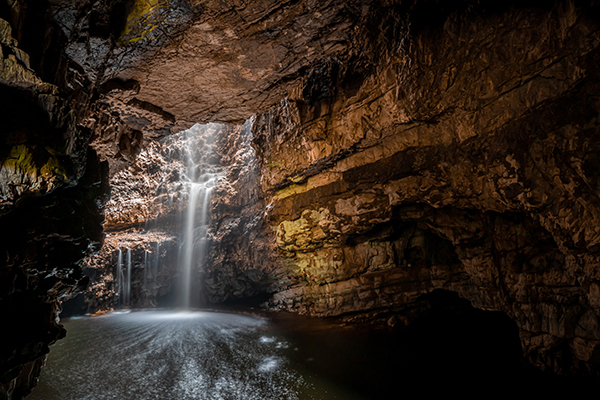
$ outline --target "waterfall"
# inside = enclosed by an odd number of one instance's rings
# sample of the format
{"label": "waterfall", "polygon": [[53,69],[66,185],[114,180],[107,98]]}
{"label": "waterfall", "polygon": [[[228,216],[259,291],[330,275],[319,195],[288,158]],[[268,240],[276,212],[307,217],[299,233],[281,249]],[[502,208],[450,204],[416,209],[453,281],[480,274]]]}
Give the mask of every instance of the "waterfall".
{"label": "waterfall", "polygon": [[[192,307],[192,284],[195,278],[194,273],[198,271],[198,261],[202,261],[206,253],[208,226],[210,215],[210,197],[212,190],[219,175],[218,168],[206,161],[212,154],[212,148],[211,139],[217,125],[209,124],[202,127],[198,125],[189,130],[183,138],[187,159],[183,184],[188,186],[188,203],[183,222],[182,243],[180,264],[181,268],[181,285],[180,290],[181,300],[180,305],[186,309]],[[198,207],[201,207],[199,215],[197,215]],[[202,134],[203,140],[197,139]]]}
{"label": "waterfall", "polygon": [[[189,203],[185,222],[183,252],[182,273],[182,304],[183,308],[190,308],[191,304],[191,296],[192,270],[194,269],[195,259],[202,260],[205,255],[208,218],[209,214],[211,187],[206,187],[200,184],[191,183],[191,190]],[[199,198],[201,198],[201,207],[200,218],[198,222],[200,229],[200,235],[196,235],[196,210]]]}
{"label": "waterfall", "polygon": [[201,186],[193,182],[190,182],[190,194],[183,236],[184,240],[183,247],[182,278],[182,304],[183,308],[189,308],[191,301],[191,285],[192,271],[194,260],[194,233],[196,206],[197,200]]}

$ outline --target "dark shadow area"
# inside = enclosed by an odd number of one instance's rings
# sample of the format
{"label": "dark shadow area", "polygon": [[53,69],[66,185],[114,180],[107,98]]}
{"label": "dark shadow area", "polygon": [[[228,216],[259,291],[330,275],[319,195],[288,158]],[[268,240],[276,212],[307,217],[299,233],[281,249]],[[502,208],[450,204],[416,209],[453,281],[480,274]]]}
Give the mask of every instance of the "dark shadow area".
{"label": "dark shadow area", "polygon": [[260,309],[261,304],[265,303],[271,298],[271,294],[267,293],[258,293],[258,294],[245,298],[229,298],[220,304],[211,304],[209,308],[222,309],[226,310],[229,309],[235,310],[240,309],[253,308]]}
{"label": "dark shadow area", "polygon": [[343,329],[333,328],[329,319],[308,318],[284,313],[275,313],[268,316],[292,339],[299,350],[292,352],[292,360],[302,365],[313,374],[329,380],[366,399],[397,399],[416,395],[423,396],[476,393],[481,395],[495,393],[514,393],[524,390],[532,390],[539,394],[552,394],[556,390],[568,390],[574,392],[597,383],[595,379],[573,378],[544,373],[528,364],[524,358],[516,323],[504,313],[478,310],[455,293],[442,290],[435,290],[421,298],[410,316],[411,321],[401,329],[375,329],[368,325],[362,326],[350,325]]}
{"label": "dark shadow area", "polygon": [[87,306],[84,295],[80,293],[74,297],[68,300],[61,303],[62,312],[60,314],[61,319],[77,316],[85,315],[87,311]]}
{"label": "dark shadow area", "polygon": [[[456,293],[443,290],[436,290],[421,297],[421,301],[425,309],[405,327],[398,329],[392,334],[393,342],[392,351],[399,364],[398,373],[417,386],[422,385],[430,391],[438,393],[449,391],[455,392],[477,388],[492,384],[501,392],[521,388],[533,389],[540,393],[550,393],[557,389],[569,389],[598,383],[598,379],[590,378],[560,376],[550,373],[546,373],[530,365],[524,357],[519,337],[519,331],[515,322],[505,314],[501,312],[479,310],[471,306],[470,302],[459,297]],[[395,363],[390,358],[391,366]]]}
{"label": "dark shadow area", "polygon": [[2,121],[2,131],[0,134],[0,157],[5,158],[12,146],[30,143],[39,147],[47,145],[53,141],[60,143],[57,139],[61,137],[63,132],[59,129],[55,129],[50,123],[48,113],[38,104],[34,94],[28,91],[1,85],[0,88],[0,117]]}
{"label": "dark shadow area", "polygon": [[170,291],[163,295],[159,295],[156,297],[157,307],[160,308],[173,308],[177,306],[178,302],[176,290],[170,290]]}
{"label": "dark shadow area", "polygon": [[478,310],[472,307],[469,301],[461,298],[455,293],[441,290],[436,290],[423,296],[421,301],[425,304],[426,310],[405,327],[395,333],[396,350],[406,369],[406,373],[417,378],[424,375],[455,377],[468,376],[484,378],[505,377],[516,377],[525,372],[526,365],[521,347],[517,324],[504,313]]}

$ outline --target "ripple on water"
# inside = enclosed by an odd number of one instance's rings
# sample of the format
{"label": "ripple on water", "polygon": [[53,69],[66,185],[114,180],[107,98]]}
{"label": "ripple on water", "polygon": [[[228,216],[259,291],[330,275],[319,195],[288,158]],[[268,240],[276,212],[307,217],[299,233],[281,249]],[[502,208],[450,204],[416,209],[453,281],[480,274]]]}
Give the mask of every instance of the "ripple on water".
{"label": "ripple on water", "polygon": [[259,372],[271,372],[275,370],[281,365],[282,361],[283,360],[279,357],[274,356],[271,356],[267,357],[259,364],[258,369]]}
{"label": "ripple on water", "polygon": [[289,342],[279,331],[273,331],[268,320],[258,316],[199,311],[163,311],[118,312],[96,317],[64,320],[69,335],[53,347],[37,387],[27,400],[90,399],[182,399],[242,399],[246,400],[283,399],[346,399],[354,397],[346,395],[332,396],[331,385],[309,377],[303,366],[294,364],[290,358]]}

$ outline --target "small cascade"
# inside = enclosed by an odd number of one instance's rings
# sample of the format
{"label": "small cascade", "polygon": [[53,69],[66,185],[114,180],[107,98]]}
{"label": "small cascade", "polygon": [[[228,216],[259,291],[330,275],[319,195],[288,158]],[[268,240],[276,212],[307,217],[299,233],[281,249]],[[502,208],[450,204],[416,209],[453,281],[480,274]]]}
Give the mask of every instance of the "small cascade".
{"label": "small cascade", "polygon": [[152,276],[153,282],[156,282],[159,268],[160,256],[160,252],[159,254],[160,248],[160,242],[156,242],[155,260],[154,261],[152,272]]}
{"label": "small cascade", "polygon": [[127,250],[127,272],[125,284],[123,303],[126,307],[130,305],[131,290],[131,250],[129,247]]}
{"label": "small cascade", "polygon": [[115,293],[119,296],[119,300],[120,305],[124,306],[128,306],[130,302],[131,280],[131,249],[127,249],[126,270],[124,274],[125,265],[123,258],[123,251],[119,248],[116,268],[115,275]]}
{"label": "small cascade", "polygon": [[150,248],[146,248],[144,251],[144,278],[143,283],[146,296],[154,290],[157,281],[158,267],[160,257],[159,253],[160,249],[160,242],[156,242],[156,246],[154,249]]}
{"label": "small cascade", "polygon": [[122,300],[122,295],[124,279],[122,268],[123,262],[122,252],[120,248],[118,251],[118,256],[115,274],[115,293],[119,295]]}
{"label": "small cascade", "polygon": [[144,263],[143,267],[144,273],[143,286],[144,284],[144,290],[147,291],[149,287],[149,274],[148,255],[148,251],[146,248],[144,251]]}

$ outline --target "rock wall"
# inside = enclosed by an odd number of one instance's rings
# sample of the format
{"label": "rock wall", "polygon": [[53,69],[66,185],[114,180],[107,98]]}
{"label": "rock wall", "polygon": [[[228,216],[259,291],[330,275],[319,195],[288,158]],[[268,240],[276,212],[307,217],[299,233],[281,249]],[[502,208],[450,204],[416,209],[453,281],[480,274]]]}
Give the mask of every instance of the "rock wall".
{"label": "rock wall", "polygon": [[[168,305],[170,293],[177,284],[174,279],[177,274],[177,258],[180,242],[172,232],[157,230],[147,232],[133,229],[108,233],[100,251],[90,255],[83,261],[82,270],[90,282],[86,289],[64,297],[62,301],[63,316],[87,314],[98,314],[113,310],[128,308],[149,308]],[[127,285],[129,294],[123,289]],[[119,278],[119,268],[123,276]],[[128,267],[131,272],[127,278]],[[119,260],[119,250],[122,256]]]}
{"label": "rock wall", "polygon": [[221,160],[227,166],[227,174],[223,182],[213,194],[213,205],[211,223],[211,249],[206,260],[206,272],[200,288],[208,303],[222,303],[242,301],[254,303],[261,300],[264,296],[277,291],[280,286],[278,281],[285,273],[275,249],[275,243],[271,240],[272,232],[265,219],[267,206],[260,185],[260,174],[255,152],[251,145],[253,120],[248,120],[242,130],[233,130],[222,135],[218,145],[224,152]]}
{"label": "rock wall", "polygon": [[[268,308],[326,316],[361,314],[400,323],[411,322],[402,316],[426,293],[438,288],[454,291],[480,309],[503,311],[517,322],[526,357],[540,368],[562,373],[598,374],[600,348],[598,262],[600,204],[597,189],[599,82],[597,63],[600,40],[596,6],[579,2],[493,6],[458,1],[443,7],[434,2],[417,2],[409,7],[388,2],[357,27],[359,39],[345,57],[326,58],[317,63],[281,104],[258,116],[253,129],[253,141],[260,167],[262,188],[267,195],[267,219],[285,267],[286,282],[268,302]],[[441,8],[439,14],[427,9],[434,3]]]}
{"label": "rock wall", "polygon": [[[15,37],[23,37],[19,29],[14,30],[9,22],[11,16],[23,22],[31,16],[14,4],[13,12],[6,16],[3,8],[0,14],[0,117],[2,124],[0,139],[0,274],[0,319],[4,325],[0,355],[0,399],[21,398],[27,395],[36,382],[50,344],[66,335],[58,318],[61,309],[60,300],[65,294],[86,287],[88,279],[82,275],[80,267],[82,260],[93,250],[99,248],[103,238],[101,210],[108,194],[107,176],[108,165],[100,162],[95,152],[88,147],[90,132],[79,125],[68,97],[55,86],[43,80],[33,68],[34,64]],[[33,14],[36,9],[32,6],[29,10]]]}

